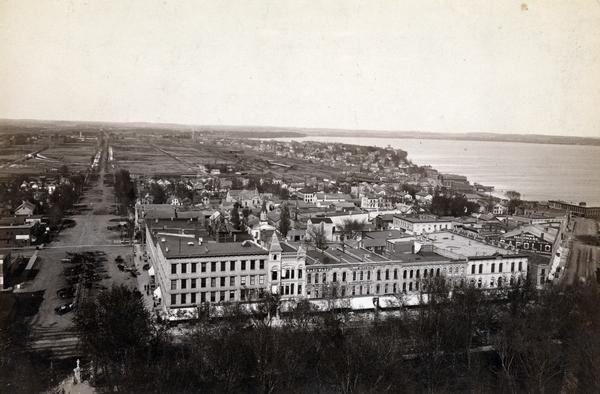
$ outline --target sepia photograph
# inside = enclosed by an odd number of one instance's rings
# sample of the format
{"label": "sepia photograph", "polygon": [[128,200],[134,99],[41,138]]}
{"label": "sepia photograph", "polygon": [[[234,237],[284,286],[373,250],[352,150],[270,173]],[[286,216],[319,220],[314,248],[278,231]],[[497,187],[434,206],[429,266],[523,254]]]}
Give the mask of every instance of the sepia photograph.
{"label": "sepia photograph", "polygon": [[260,394],[499,393],[600,393],[600,0],[371,0],[0,0],[0,393],[92,394],[97,393],[237,393]]}

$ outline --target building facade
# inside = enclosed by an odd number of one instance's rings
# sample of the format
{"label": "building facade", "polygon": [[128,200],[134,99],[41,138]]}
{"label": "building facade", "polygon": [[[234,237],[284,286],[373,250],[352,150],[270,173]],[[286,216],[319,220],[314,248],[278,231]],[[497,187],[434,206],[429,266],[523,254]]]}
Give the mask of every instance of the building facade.
{"label": "building facade", "polygon": [[166,314],[172,314],[186,309],[193,313],[198,306],[212,304],[223,304],[235,302],[250,302],[262,299],[268,293],[280,293],[283,298],[296,298],[303,297],[305,293],[304,278],[304,252],[302,248],[294,248],[285,243],[281,243],[275,233],[269,244],[263,247],[251,241],[238,242],[204,242],[200,239],[195,239],[193,235],[168,233],[146,229],[146,251],[151,261],[158,290],[157,294],[159,309]]}
{"label": "building facade", "polygon": [[393,228],[405,231],[405,233],[419,235],[425,233],[430,233],[447,230],[453,230],[453,222],[450,220],[446,220],[430,218],[426,218],[414,217],[395,215],[393,219]]}

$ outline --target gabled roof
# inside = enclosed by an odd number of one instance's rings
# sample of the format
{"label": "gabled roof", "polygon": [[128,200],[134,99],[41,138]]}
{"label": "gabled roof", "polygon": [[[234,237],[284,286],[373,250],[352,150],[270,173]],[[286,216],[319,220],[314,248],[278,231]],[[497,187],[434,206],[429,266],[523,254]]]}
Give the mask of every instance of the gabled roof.
{"label": "gabled roof", "polygon": [[32,203],[28,201],[24,201],[14,210],[18,210],[22,208],[28,208],[32,210],[36,209],[35,208],[35,205]]}
{"label": "gabled roof", "polygon": [[542,227],[534,225],[527,225],[515,229],[504,234],[502,238],[508,238],[518,236],[522,234],[527,233],[539,238],[543,237],[545,241],[552,242],[555,240],[558,230],[553,228],[547,228],[547,230]]}

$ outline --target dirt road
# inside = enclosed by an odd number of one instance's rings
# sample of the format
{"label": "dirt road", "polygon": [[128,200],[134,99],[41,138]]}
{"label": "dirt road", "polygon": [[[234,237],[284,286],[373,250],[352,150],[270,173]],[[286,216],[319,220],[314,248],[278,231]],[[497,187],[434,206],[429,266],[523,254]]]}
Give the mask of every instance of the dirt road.
{"label": "dirt road", "polygon": [[[34,349],[51,351],[56,354],[70,356],[76,348],[78,340],[73,330],[73,311],[60,316],[54,312],[55,307],[70,302],[70,299],[60,299],[57,295],[57,290],[68,285],[63,273],[65,264],[60,261],[65,258],[67,252],[102,251],[106,253],[106,261],[101,263],[100,272],[106,277],[97,284],[103,289],[114,285],[124,284],[133,288],[137,287],[137,281],[130,273],[120,271],[114,261],[117,256],[122,256],[128,264],[132,264],[133,246],[120,244],[120,233],[108,230],[107,226],[115,224],[116,216],[110,214],[114,200],[113,188],[103,185],[105,165],[103,160],[98,179],[84,195],[80,202],[90,208],[83,213],[71,217],[76,223],[75,227],[64,229],[49,246],[39,251],[39,271],[35,278],[24,286],[22,291],[34,291],[45,290],[44,299],[37,314],[31,319],[32,339],[30,345]],[[89,296],[93,296],[99,289],[93,289]]]}
{"label": "dirt road", "polygon": [[584,282],[591,280],[596,280],[596,270],[600,265],[600,247],[596,246],[588,245],[577,239],[577,236],[588,235],[594,236],[598,234],[598,226],[597,222],[591,219],[581,218],[574,218],[573,240],[567,261],[566,270],[563,277],[563,284],[570,285],[577,281]]}

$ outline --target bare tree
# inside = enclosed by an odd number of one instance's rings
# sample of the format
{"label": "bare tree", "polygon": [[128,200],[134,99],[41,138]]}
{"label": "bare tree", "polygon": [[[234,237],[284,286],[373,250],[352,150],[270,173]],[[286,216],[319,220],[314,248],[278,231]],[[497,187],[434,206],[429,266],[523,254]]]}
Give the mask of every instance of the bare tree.
{"label": "bare tree", "polygon": [[313,244],[317,248],[323,250],[327,249],[327,239],[325,231],[321,226],[315,225],[311,225],[307,230],[307,234],[308,236],[306,240],[308,244]]}

